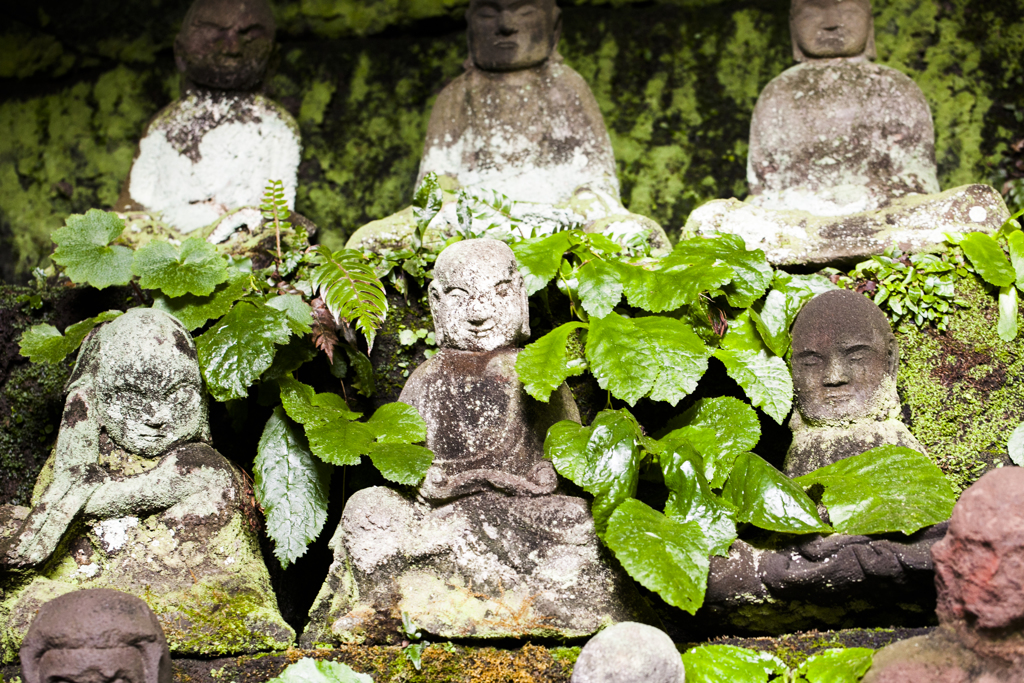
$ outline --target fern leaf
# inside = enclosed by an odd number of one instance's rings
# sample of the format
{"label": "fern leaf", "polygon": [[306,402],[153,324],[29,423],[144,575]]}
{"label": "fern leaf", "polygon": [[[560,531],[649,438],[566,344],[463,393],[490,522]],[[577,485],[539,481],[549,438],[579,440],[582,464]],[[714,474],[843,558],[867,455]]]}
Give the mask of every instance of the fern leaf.
{"label": "fern leaf", "polygon": [[312,274],[312,282],[331,314],[354,324],[366,337],[371,350],[375,334],[387,315],[388,305],[383,285],[376,275],[371,264],[357,250],[343,249],[332,253],[327,247],[319,245],[314,255],[314,261],[318,264]]}

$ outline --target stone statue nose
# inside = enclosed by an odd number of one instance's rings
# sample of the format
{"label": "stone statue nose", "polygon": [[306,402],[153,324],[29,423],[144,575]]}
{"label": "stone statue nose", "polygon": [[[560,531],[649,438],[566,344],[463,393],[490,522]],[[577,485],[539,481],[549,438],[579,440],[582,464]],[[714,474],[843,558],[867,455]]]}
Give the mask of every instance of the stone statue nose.
{"label": "stone statue nose", "polygon": [[170,418],[170,412],[167,406],[155,401],[149,405],[144,414],[143,421],[148,427],[158,428],[162,427],[168,423]]}
{"label": "stone statue nose", "polygon": [[516,27],[510,12],[504,11],[499,13],[498,22],[498,35],[507,36],[513,35],[518,32],[518,28]]}
{"label": "stone statue nose", "polygon": [[844,363],[839,359],[834,358],[829,360],[826,369],[824,380],[825,386],[840,386],[849,382],[849,378]]}
{"label": "stone statue nose", "polygon": [[484,297],[475,297],[469,302],[467,319],[470,324],[475,325],[480,325],[488,321],[492,316],[493,305]]}

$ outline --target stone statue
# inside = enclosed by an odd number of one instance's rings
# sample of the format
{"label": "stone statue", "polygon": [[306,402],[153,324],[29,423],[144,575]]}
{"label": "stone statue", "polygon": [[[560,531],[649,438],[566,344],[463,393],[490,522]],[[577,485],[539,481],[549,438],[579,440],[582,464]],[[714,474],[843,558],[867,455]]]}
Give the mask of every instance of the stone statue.
{"label": "stone statue", "polygon": [[714,201],[697,209],[686,226],[697,232],[731,231],[743,236],[749,248],[762,248],[775,264],[804,263],[822,264],[879,253],[896,242],[914,252],[943,243],[945,231],[996,231],[1009,216],[1001,197],[990,187],[975,184],[941,193],[936,170],[932,116],[925,96],[913,81],[897,70],[870,62],[876,56],[870,0],[792,0],[790,26],[794,56],[799,63],[770,82],[761,93],[752,117],[747,173],[750,196],[746,204],[733,200]]}
{"label": "stone statue", "polygon": [[108,589],[87,589],[64,594],[43,604],[33,620],[20,651],[22,672],[27,683],[172,683],[171,659],[167,643],[157,617],[142,599],[122,592]]}
{"label": "stone statue", "polygon": [[586,500],[563,494],[552,464],[542,458],[542,444],[548,427],[560,420],[579,421],[579,412],[565,384],[544,405],[527,396],[515,372],[516,344],[530,335],[525,288],[510,248],[497,240],[479,239],[457,242],[438,256],[429,293],[440,351],[413,372],[399,399],[418,408],[427,425],[427,444],[436,457],[422,484],[413,492],[377,487],[360,490],[349,499],[331,546],[336,554],[329,577],[315,602],[301,643],[310,647],[323,643],[380,641],[394,635],[390,620],[406,618],[425,631],[441,637],[496,638],[544,634],[565,637],[589,635],[607,624],[647,615],[627,576],[611,568],[597,540]]}
{"label": "stone statue", "polygon": [[267,0],[194,0],[174,44],[175,61],[183,77],[183,96],[158,113],[147,127],[119,204],[119,209],[157,212],[164,223],[183,235],[207,227],[202,234],[216,243],[227,239],[233,231],[245,225],[251,231],[262,225],[258,208],[268,179],[282,180],[289,208],[293,208],[301,149],[299,128],[289,112],[258,92],[274,48],[275,22]]}
{"label": "stone statue", "polygon": [[1003,467],[989,472],[964,492],[953,511],[946,537],[932,548],[936,576],[938,629],[927,635],[898,642],[875,653],[873,666],[864,679],[864,683],[908,683],[922,681],[941,683],[1007,683],[1024,680],[1024,575],[1021,570],[1024,565],[1024,470],[1017,467]]}
{"label": "stone statue", "polygon": [[793,323],[792,366],[796,405],[790,424],[794,437],[785,460],[784,472],[792,478],[882,445],[897,445],[924,452],[923,448],[899,418],[900,406],[896,388],[896,376],[899,354],[898,345],[885,314],[866,296],[847,290],[832,290],[818,295],[804,306]]}
{"label": "stone statue", "polygon": [[[466,12],[469,53],[464,72],[440,92],[431,113],[417,185],[431,172],[445,178],[447,187],[497,191],[525,205],[520,211],[545,212],[538,204],[569,210],[551,213],[553,220],[584,225],[587,231],[606,233],[628,245],[646,239],[657,253],[671,248],[662,228],[648,218],[629,213],[621,204],[613,150],[599,107],[587,83],[563,61],[556,49],[561,30],[561,14],[554,0],[471,0]],[[348,247],[373,249],[399,244],[410,230],[408,216],[398,215],[366,225],[351,237]],[[457,224],[454,202],[434,227],[444,235],[453,233]]]}
{"label": "stone statue", "polygon": [[[289,647],[295,634],[280,616],[250,519],[251,496],[240,473],[211,446],[204,389],[192,338],[176,319],[157,310],[136,308],[97,329],[84,343],[72,376],[55,450],[39,477],[31,510],[8,511],[0,544],[0,582],[4,583],[0,611],[0,648],[21,640],[38,606],[55,596],[85,587],[112,587],[145,598],[158,614],[173,650],[180,653],[231,654]],[[0,650],[0,659],[8,659],[15,653]]]}

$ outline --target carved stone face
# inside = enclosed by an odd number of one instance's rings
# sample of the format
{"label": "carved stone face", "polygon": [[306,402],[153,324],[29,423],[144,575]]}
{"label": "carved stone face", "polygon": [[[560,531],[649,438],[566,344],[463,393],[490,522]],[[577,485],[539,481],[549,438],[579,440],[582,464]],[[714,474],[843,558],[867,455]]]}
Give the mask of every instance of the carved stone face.
{"label": "carved stone face", "polygon": [[858,56],[864,54],[873,58],[873,45],[869,45],[873,36],[873,19],[869,0],[793,0],[790,17],[790,28],[797,58],[801,61],[801,56],[816,59]]}
{"label": "carved stone face", "polygon": [[467,10],[468,36],[471,57],[478,68],[487,71],[513,71],[537,66],[547,60],[557,44],[560,31],[560,11],[555,5],[555,0],[473,0]]}
{"label": "carved stone face", "polygon": [[803,416],[810,420],[846,420],[875,416],[879,411],[877,404],[886,377],[895,378],[898,355],[896,343],[887,320],[878,307],[863,295],[845,290],[837,290],[818,295],[802,309],[793,326],[792,367],[797,406]]}
{"label": "carved stone face", "polygon": [[174,43],[175,58],[178,68],[191,82],[211,88],[229,90],[248,90],[257,86],[265,73],[273,47],[276,27],[271,9],[265,0],[196,0],[187,14],[181,30]]}
{"label": "carved stone face", "polygon": [[524,285],[511,249],[503,243],[492,239],[475,239],[456,243],[445,250],[436,261],[433,281],[429,288],[431,309],[434,319],[435,333],[440,347],[479,352],[513,346],[529,336],[528,302]]}
{"label": "carved stone face", "polygon": [[143,660],[140,651],[134,647],[126,646],[105,649],[83,648],[50,650],[40,658],[40,683],[146,683]]}

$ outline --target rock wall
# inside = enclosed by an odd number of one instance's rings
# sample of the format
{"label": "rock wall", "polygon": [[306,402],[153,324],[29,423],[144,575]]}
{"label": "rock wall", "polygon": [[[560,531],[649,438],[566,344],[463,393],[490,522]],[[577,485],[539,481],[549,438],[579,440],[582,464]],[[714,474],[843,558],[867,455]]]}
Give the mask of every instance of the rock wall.
{"label": "rock wall", "polygon": [[[786,0],[659,0],[634,4],[626,0],[563,0],[562,54],[593,88],[610,130],[627,207],[651,216],[675,235],[691,210],[710,198],[746,195],[745,162],[750,112],[763,85],[791,64]],[[0,38],[5,48],[0,57],[0,277],[23,280],[34,267],[46,264],[50,234],[69,213],[113,205],[131,164],[136,142],[149,118],[179,94],[170,45],[190,0],[126,0],[119,2],[44,0],[12,8]],[[461,17],[466,0],[276,0],[281,50],[266,89],[298,118],[305,143],[296,208],[321,226],[321,241],[335,248],[358,226],[409,204],[430,107],[438,91],[460,72],[466,50]],[[940,177],[943,188],[973,182],[1003,183],[1024,174],[1024,65],[1024,0],[874,0],[879,61],[908,73],[923,88],[935,116]],[[1022,191],[1011,193],[1011,203],[1024,200]]]}

